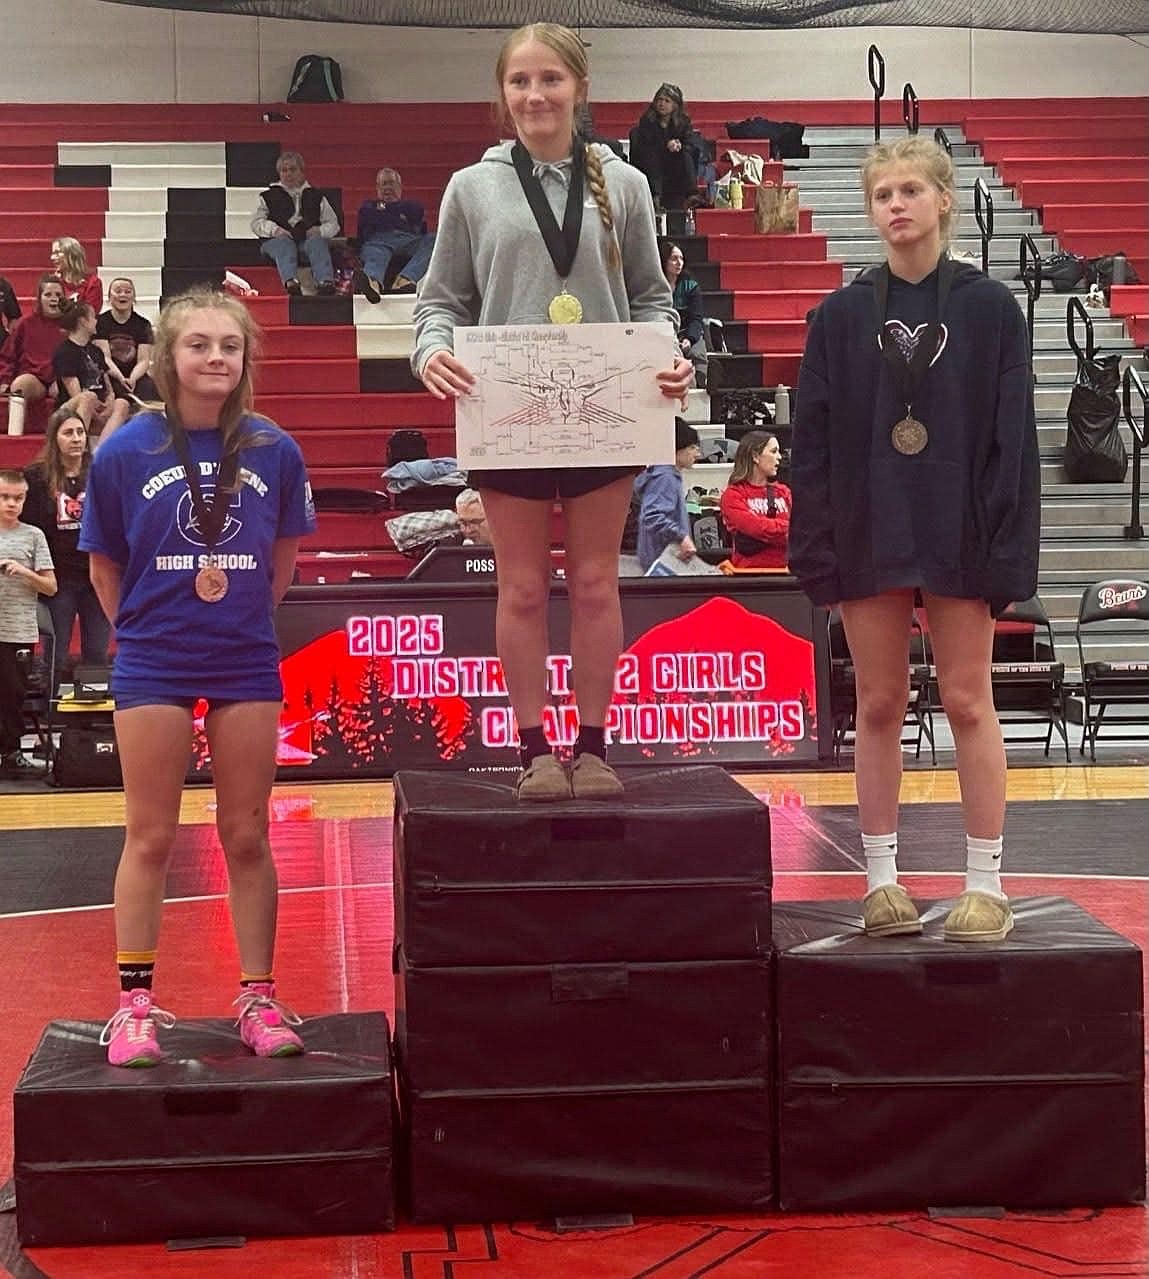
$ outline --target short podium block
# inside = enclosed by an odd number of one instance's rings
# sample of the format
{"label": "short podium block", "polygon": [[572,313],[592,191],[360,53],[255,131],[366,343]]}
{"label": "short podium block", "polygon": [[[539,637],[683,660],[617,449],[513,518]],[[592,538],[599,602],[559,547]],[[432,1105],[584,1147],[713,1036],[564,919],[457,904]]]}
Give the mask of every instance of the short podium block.
{"label": "short podium block", "polygon": [[60,1021],[48,1025],[14,1092],[15,1178],[18,1238],[25,1247],[219,1237],[379,1232],[394,1227],[392,1148],[393,1095],[387,1020],[379,1013],[315,1017],[301,1027],[307,1052],[299,1057],[261,1061],[242,1047],[233,1021],[183,1021],[161,1035],[169,1060],[151,1069],[108,1067],[98,1024]]}
{"label": "short podium block", "polygon": [[773,914],[777,964],[780,1205],[788,1210],[827,1211],[972,1206],[1043,1208],[1137,1203],[1146,1193],[1142,955],[1137,947],[1064,898],[1014,900],[1015,930],[1000,944],[961,944],[943,941],[942,924],[951,903],[935,903],[924,915],[922,936],[867,939],[855,903],[777,903]]}
{"label": "short podium block", "polygon": [[616,802],[519,805],[507,785],[446,774],[402,773],[397,777],[395,842],[397,1059],[411,1214],[416,1221],[465,1222],[607,1212],[657,1213],[764,1209],[773,1201],[773,1147],[769,812],[719,768],[620,770],[627,790]]}

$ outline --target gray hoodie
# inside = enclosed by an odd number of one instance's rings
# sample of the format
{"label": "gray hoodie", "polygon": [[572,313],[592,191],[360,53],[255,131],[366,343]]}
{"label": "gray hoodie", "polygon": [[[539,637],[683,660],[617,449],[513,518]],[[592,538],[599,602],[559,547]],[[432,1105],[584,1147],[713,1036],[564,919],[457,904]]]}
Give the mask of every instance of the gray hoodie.
{"label": "gray hoodie", "polygon": [[[415,310],[416,339],[411,365],[417,376],[434,351],[452,348],[455,325],[548,324],[547,305],[562,287],[522,189],[511,158],[512,143],[506,141],[487,150],[481,161],[452,175],[440,211],[434,251]],[[593,144],[602,164],[623,262],[621,272],[608,265],[609,241],[589,186],[585,188],[582,231],[567,289],[582,302],[584,322],[663,321],[675,326],[677,317],[658,254],[652,201],[645,176],[600,144]],[[569,182],[570,159],[554,164],[536,163],[534,169],[561,226]],[[669,343],[667,365],[673,361]]]}

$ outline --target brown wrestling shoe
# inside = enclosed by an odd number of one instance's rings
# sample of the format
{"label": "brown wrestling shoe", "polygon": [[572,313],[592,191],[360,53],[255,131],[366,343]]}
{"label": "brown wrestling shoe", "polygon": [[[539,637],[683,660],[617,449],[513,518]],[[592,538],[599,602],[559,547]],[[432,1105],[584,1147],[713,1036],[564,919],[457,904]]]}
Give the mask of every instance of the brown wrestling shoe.
{"label": "brown wrestling shoe", "polygon": [[944,921],[944,937],[946,941],[963,942],[990,942],[1003,940],[1014,927],[1014,917],[1008,900],[993,894],[972,890],[964,891]]}
{"label": "brown wrestling shoe", "polygon": [[544,803],[560,802],[572,798],[570,781],[564,765],[552,754],[543,754],[535,757],[521,774],[516,785],[516,796],[521,802]]}
{"label": "brown wrestling shoe", "polygon": [[570,781],[573,797],[577,799],[607,799],[622,796],[624,788],[616,773],[605,761],[596,755],[588,752],[576,757],[570,769]]}
{"label": "brown wrestling shoe", "polygon": [[866,935],[877,937],[916,934],[922,932],[922,925],[916,909],[904,888],[895,883],[880,886],[867,893],[862,902],[862,912]]}

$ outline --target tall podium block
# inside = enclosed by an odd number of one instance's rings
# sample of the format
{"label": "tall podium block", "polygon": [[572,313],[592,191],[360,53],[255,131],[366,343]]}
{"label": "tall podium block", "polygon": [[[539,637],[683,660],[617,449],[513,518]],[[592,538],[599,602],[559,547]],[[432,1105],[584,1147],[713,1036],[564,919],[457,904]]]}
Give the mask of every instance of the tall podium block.
{"label": "tall podium block", "polygon": [[627,792],[617,802],[520,805],[507,785],[435,774],[400,774],[396,779],[395,871],[397,1008],[396,1063],[406,1142],[410,1210],[415,1221],[466,1221],[610,1212],[760,1211],[773,1198],[772,1032],[769,811],[718,768],[622,770]]}
{"label": "tall podium block", "polygon": [[1021,1209],[1128,1204],[1143,1200],[1146,1188],[1142,955],[1136,946],[1064,898],[1014,900],[1015,930],[1000,944],[960,944],[943,941],[942,924],[951,903],[935,903],[924,915],[921,937],[865,938],[856,902],[776,903],[780,1204],[785,1210],[854,1211],[989,1205]]}
{"label": "tall podium block", "polygon": [[412,966],[503,965],[738,958],[770,952],[769,810],[718,767],[618,770],[626,783],[625,797],[613,803],[583,801],[552,805],[519,804],[507,784],[442,772],[403,772],[395,778],[395,934]]}
{"label": "tall podium block", "polygon": [[394,1107],[387,1019],[379,1013],[325,1016],[307,1020],[301,1029],[307,1051],[302,1057],[257,1059],[240,1042],[233,1020],[182,1021],[162,1035],[168,1061],[149,1070],[110,1067],[98,1042],[101,1024],[63,1021],[50,1022],[14,1090],[14,1163],[18,1238],[25,1247],[219,1237],[379,1232],[394,1227],[392,1144]]}

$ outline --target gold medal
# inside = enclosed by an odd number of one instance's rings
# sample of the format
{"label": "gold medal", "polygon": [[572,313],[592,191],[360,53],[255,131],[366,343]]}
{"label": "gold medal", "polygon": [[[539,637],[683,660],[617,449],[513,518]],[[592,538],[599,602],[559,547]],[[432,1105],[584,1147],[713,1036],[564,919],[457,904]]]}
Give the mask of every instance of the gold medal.
{"label": "gold medal", "polygon": [[196,594],[202,601],[210,603],[220,602],[227,593],[229,588],[229,581],[226,572],[213,564],[209,564],[198,571],[195,578],[194,585]]}
{"label": "gold medal", "polygon": [[895,424],[891,431],[891,441],[895,450],[904,455],[911,456],[920,453],[928,444],[928,433],[925,425],[912,416],[908,415]]}
{"label": "gold medal", "polygon": [[583,316],[583,309],[580,300],[564,288],[561,293],[552,298],[548,306],[548,315],[551,322],[557,324],[564,325],[581,323]]}

